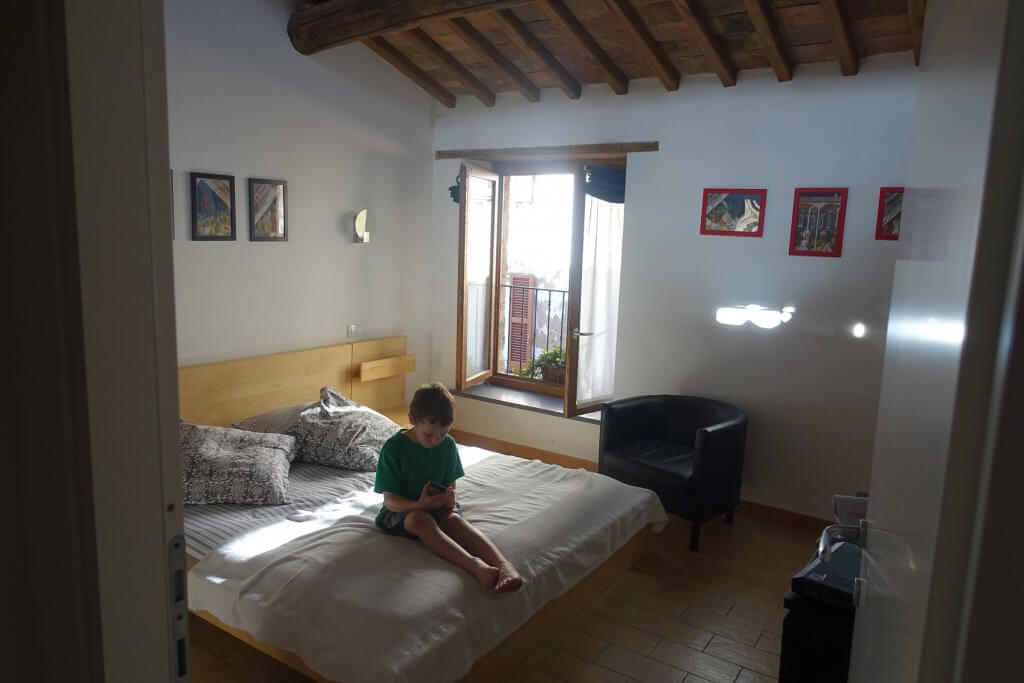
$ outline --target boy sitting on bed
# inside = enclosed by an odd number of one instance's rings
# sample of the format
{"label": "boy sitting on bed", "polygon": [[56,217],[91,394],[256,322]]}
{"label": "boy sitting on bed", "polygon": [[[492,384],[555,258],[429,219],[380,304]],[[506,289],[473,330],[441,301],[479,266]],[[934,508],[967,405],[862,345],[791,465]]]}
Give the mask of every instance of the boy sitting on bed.
{"label": "boy sitting on bed", "polygon": [[388,533],[420,540],[432,553],[472,573],[484,589],[500,593],[519,589],[523,581],[518,572],[488,538],[461,517],[456,497],[456,480],[464,474],[454,439],[448,433],[454,418],[454,399],[441,383],[433,383],[416,390],[409,411],[410,428],[397,433],[383,445],[376,470],[375,491],[383,494],[384,503],[375,523]]}

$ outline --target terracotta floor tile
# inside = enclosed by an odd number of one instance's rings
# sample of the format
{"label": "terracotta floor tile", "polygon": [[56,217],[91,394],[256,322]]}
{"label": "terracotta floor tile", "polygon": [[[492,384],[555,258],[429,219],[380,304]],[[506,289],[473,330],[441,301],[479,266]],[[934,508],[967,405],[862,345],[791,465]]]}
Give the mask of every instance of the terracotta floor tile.
{"label": "terracotta floor tile", "polygon": [[774,595],[783,596],[791,589],[791,575],[795,573],[800,568],[793,568],[788,574],[781,576],[766,574],[759,574],[754,576],[749,582],[748,587],[763,591]]}
{"label": "terracotta floor tile", "polygon": [[596,663],[624,674],[641,683],[681,683],[687,673],[677,668],[614,645],[610,645],[597,659]]}
{"label": "terracotta floor tile", "polygon": [[621,623],[592,612],[586,612],[573,623],[573,629],[609,642],[643,654],[648,654],[659,641],[659,637],[648,632]]}
{"label": "terracotta floor tile", "polygon": [[634,569],[628,569],[615,585],[621,588],[651,592],[659,589],[663,583],[662,579],[650,576],[639,572]]}
{"label": "terracotta floor tile", "polygon": [[781,648],[781,637],[769,631],[764,631],[755,645],[755,647],[776,655],[780,654]]}
{"label": "terracotta floor tile", "polygon": [[579,631],[572,628],[565,628],[558,633],[552,641],[554,645],[579,657],[589,660],[594,660],[608,645],[608,641]]}
{"label": "terracotta floor tile", "polygon": [[779,657],[763,650],[716,635],[704,650],[706,654],[714,656],[760,673],[777,676],[779,667]]}
{"label": "terracotta floor tile", "polygon": [[611,619],[625,623],[631,622],[640,611],[639,607],[617,599],[615,597],[609,596],[607,592],[591,602],[589,609]]}
{"label": "terracotta floor tile", "polygon": [[760,625],[750,623],[732,616],[723,616],[717,613],[699,608],[687,608],[678,619],[691,626],[724,636],[748,645],[754,645],[761,633],[762,629]]}
{"label": "terracotta floor tile", "polygon": [[632,625],[666,639],[701,651],[711,639],[712,633],[695,628],[677,621],[645,610],[640,612],[632,621]]}
{"label": "terracotta floor tile", "polygon": [[236,669],[213,654],[202,648],[192,647],[189,652],[192,675],[199,680],[209,683],[257,683],[258,679]]}
{"label": "terracotta floor tile", "polygon": [[720,595],[708,594],[691,600],[688,607],[701,608],[724,616],[728,615],[735,602],[734,600]]}
{"label": "terracotta floor tile", "polygon": [[535,667],[538,661],[549,653],[554,649],[552,645],[548,644],[542,644],[522,661],[528,666]]}
{"label": "terracotta floor tile", "polygon": [[729,612],[728,616],[753,624],[777,634],[781,636],[784,617],[788,611],[781,607],[766,609],[754,607],[738,601]]}
{"label": "terracotta floor tile", "polygon": [[613,585],[605,594],[611,599],[626,603],[663,616],[675,618],[686,609],[691,594],[678,588],[666,588],[659,590],[642,590]]}
{"label": "terracotta floor tile", "polygon": [[562,679],[557,678],[539,669],[531,667],[525,665],[521,665],[512,671],[508,677],[504,679],[504,683],[563,683]]}
{"label": "terracotta floor tile", "polygon": [[761,609],[771,611],[780,607],[781,601],[786,592],[771,592],[758,589],[747,586],[733,594],[734,601],[738,604],[756,609]]}
{"label": "terracotta floor tile", "polygon": [[714,683],[732,683],[740,670],[740,666],[725,661],[685,646],[662,640],[651,653],[652,658],[698,676]]}
{"label": "terracotta floor tile", "polygon": [[752,671],[748,669],[743,669],[736,681],[736,683],[777,683],[777,679],[769,676]]}
{"label": "terracotta floor tile", "polygon": [[570,683],[626,683],[627,677],[595,664],[564,651],[555,649],[550,652],[537,663],[537,667],[544,672]]}

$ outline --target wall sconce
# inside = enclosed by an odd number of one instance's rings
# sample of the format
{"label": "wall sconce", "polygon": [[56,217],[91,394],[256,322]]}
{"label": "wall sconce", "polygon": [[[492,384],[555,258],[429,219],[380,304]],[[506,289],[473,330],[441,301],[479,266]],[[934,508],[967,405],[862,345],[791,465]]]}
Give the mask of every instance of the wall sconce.
{"label": "wall sconce", "polygon": [[358,212],[354,219],[354,242],[358,244],[370,244],[370,232],[367,226],[369,217],[366,208]]}

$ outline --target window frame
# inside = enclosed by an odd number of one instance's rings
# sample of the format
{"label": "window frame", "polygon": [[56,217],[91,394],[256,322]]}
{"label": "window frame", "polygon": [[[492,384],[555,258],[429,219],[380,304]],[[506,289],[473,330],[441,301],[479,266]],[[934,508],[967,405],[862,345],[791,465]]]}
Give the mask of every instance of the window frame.
{"label": "window frame", "polygon": [[[466,162],[460,168],[459,270],[458,274],[457,389],[462,390],[485,381],[498,385],[563,398],[563,415],[571,417],[590,412],[601,406],[602,401],[577,406],[579,338],[575,333],[579,328],[581,308],[583,243],[586,193],[585,189],[586,159],[551,159],[508,162],[494,161],[489,168]],[[565,348],[566,352],[565,382],[561,385],[533,378],[519,377],[498,372],[498,322],[501,303],[501,251],[509,217],[509,177],[515,175],[542,175],[574,173],[569,279]],[[495,204],[495,219],[492,223],[491,262],[492,299],[490,313],[491,336],[490,370],[466,379],[465,314],[466,205],[470,170],[479,171],[497,177],[498,200]],[[621,163],[626,164],[626,157],[622,154]]]}

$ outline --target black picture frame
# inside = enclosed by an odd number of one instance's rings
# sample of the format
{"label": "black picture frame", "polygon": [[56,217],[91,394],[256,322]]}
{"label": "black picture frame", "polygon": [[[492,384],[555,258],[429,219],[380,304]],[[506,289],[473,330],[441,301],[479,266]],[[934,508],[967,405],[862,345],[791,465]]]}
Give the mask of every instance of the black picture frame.
{"label": "black picture frame", "polygon": [[[288,242],[287,217],[287,181],[277,179],[249,178],[249,240],[255,242]],[[273,215],[268,215],[270,211],[275,211],[280,218],[275,219]],[[279,228],[273,227],[276,222]]]}
{"label": "black picture frame", "polygon": [[[200,172],[190,172],[191,207],[192,221],[192,241],[235,241],[236,237],[235,176]],[[230,231],[224,233],[225,222],[228,218]]]}

